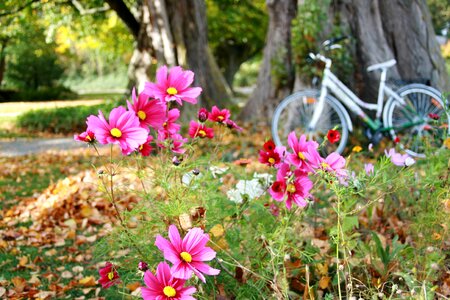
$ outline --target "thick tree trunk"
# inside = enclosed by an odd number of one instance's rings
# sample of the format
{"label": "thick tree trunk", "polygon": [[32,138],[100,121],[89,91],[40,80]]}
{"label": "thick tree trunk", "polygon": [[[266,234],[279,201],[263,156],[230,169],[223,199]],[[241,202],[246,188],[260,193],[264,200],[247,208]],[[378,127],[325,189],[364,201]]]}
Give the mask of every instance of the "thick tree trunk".
{"label": "thick tree trunk", "polygon": [[250,99],[244,108],[240,117],[245,120],[259,119],[270,122],[274,110],[277,104],[286,96],[291,93],[294,80],[294,73],[291,55],[291,21],[295,17],[297,8],[297,0],[267,0],[267,7],[269,15],[269,25],[264,52],[263,62],[258,77],[257,85]]}
{"label": "thick tree trunk", "polygon": [[388,78],[395,79],[401,79],[405,81],[423,81],[443,91],[449,90],[449,80],[434,32],[429,11],[425,0],[334,0],[331,11],[338,16],[344,29],[347,27],[348,33],[356,42],[353,50],[356,69],[355,78],[356,84],[355,88],[363,99],[375,101],[379,79],[379,72],[367,73],[366,69],[369,65],[395,58],[398,64],[388,70]]}
{"label": "thick tree trunk", "polygon": [[141,6],[140,19],[140,29],[137,41],[137,45],[130,63],[129,72],[130,79],[142,90],[144,83],[155,73],[156,65],[180,65],[195,72],[195,86],[201,86],[203,90],[200,101],[200,105],[210,107],[214,105],[225,106],[230,98],[230,90],[209,49],[207,38],[206,19],[206,8],[203,0],[145,0]]}

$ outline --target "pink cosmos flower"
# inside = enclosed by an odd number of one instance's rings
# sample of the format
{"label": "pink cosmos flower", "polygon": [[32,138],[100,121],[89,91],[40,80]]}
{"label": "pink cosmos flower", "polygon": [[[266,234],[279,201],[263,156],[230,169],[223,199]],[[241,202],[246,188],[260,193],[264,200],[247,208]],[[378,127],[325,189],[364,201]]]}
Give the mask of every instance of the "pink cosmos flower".
{"label": "pink cosmos flower", "polygon": [[168,111],[166,118],[163,124],[163,129],[171,134],[173,134],[178,133],[182,125],[175,123],[179,118],[180,116],[180,111],[177,109],[172,109]]}
{"label": "pink cosmos flower", "polygon": [[143,93],[165,102],[175,101],[181,105],[182,105],[182,100],[192,104],[197,104],[197,98],[200,94],[202,90],[200,87],[194,87],[192,88],[188,87],[192,84],[194,77],[194,73],[191,71],[184,71],[180,66],[172,67],[168,73],[167,66],[162,66],[157,70],[156,77],[156,83],[148,82],[145,85]]}
{"label": "pink cosmos flower", "polygon": [[305,207],[308,203],[306,199],[310,196],[309,192],[313,186],[313,184],[306,174],[306,173],[298,169],[294,171],[290,171],[290,166],[287,164],[282,164],[279,169],[277,173],[277,181],[273,184],[269,190],[269,192],[275,200],[280,202],[286,199],[286,207],[290,210],[292,206],[292,202],[301,207]]}
{"label": "pink cosmos flower", "polygon": [[96,139],[102,144],[117,144],[121,147],[123,155],[128,155],[146,142],[148,135],[147,130],[141,127],[139,121],[134,112],[129,112],[120,106],[111,111],[108,122],[101,111],[99,111],[99,116],[94,116],[92,115],[87,118],[87,122],[88,128],[94,132]]}
{"label": "pink cosmos flower", "polygon": [[106,289],[121,282],[120,278],[117,271],[116,270],[116,266],[109,262],[106,262],[106,263],[105,267],[99,269],[99,271],[100,279],[97,281],[103,286],[101,287]]}
{"label": "pink cosmos flower", "polygon": [[147,141],[143,144],[139,146],[138,150],[142,155],[143,156],[149,156],[153,148],[150,143],[153,141],[153,137],[152,136],[148,136]]}
{"label": "pink cosmos flower", "polygon": [[91,143],[95,142],[95,133],[88,129],[86,131],[78,135],[79,134],[75,134],[74,136],[74,140],[82,142]]}
{"label": "pink cosmos flower", "polygon": [[206,127],[204,124],[196,122],[197,121],[191,121],[190,124],[189,130],[189,134],[191,138],[195,138],[197,137],[204,138],[206,137],[212,139],[214,136],[214,130],[211,128]]}
{"label": "pink cosmos flower", "polygon": [[171,135],[172,142],[171,151],[174,153],[181,154],[185,153],[186,149],[182,148],[183,146],[188,140],[187,138],[183,138],[179,133]]}
{"label": "pink cosmos flower", "polygon": [[394,148],[391,148],[388,153],[385,149],[385,154],[391,161],[394,165],[399,166],[408,166],[406,167],[413,165],[415,162],[415,160],[407,154],[401,154],[396,152]]}
{"label": "pink cosmos flower", "polygon": [[370,163],[366,163],[368,164],[364,164],[364,167],[366,174],[370,176],[370,175],[374,173],[374,165]]}
{"label": "pink cosmos flower", "polygon": [[305,172],[311,172],[312,168],[310,164],[313,162],[314,157],[320,156],[317,151],[318,145],[315,141],[306,141],[306,136],[302,134],[298,140],[294,131],[288,135],[288,144],[294,153],[287,155],[287,161],[301,170]]}
{"label": "pink cosmos flower", "polygon": [[190,278],[193,272],[201,281],[206,282],[205,278],[202,274],[213,275],[218,275],[221,271],[210,267],[203,261],[209,261],[216,257],[216,252],[210,248],[205,246],[209,239],[209,235],[204,233],[202,229],[198,228],[193,228],[189,230],[185,237],[182,240],[176,226],[172,225],[169,228],[169,236],[170,242],[161,236],[157,236],[155,244],[163,253],[165,258],[173,264],[171,270],[173,277],[186,280]]}
{"label": "pink cosmos flower", "polygon": [[149,270],[145,271],[144,280],[146,287],[141,287],[142,294],[143,300],[196,300],[191,295],[196,292],[196,288],[191,286],[187,287],[184,287],[186,280],[174,278],[171,273],[169,265],[165,262],[161,262],[157,267],[156,276],[152,274]]}
{"label": "pink cosmos flower", "polygon": [[229,110],[228,109],[224,109],[220,110],[217,106],[213,106],[210,113],[208,119],[214,122],[223,123],[227,121],[231,115]]}
{"label": "pink cosmos flower", "polygon": [[344,157],[335,152],[334,152],[330,154],[327,157],[321,161],[320,165],[323,170],[330,172],[334,172],[337,176],[342,177],[346,177],[347,175],[347,171],[345,168],[346,161]]}
{"label": "pink cosmos flower", "polygon": [[162,126],[165,121],[167,108],[165,103],[155,100],[150,100],[148,95],[141,93],[139,95],[136,99],[136,95],[134,87],[132,93],[133,105],[127,100],[127,104],[129,111],[134,111],[140,122],[140,126],[147,129],[149,126],[157,130],[162,127]]}

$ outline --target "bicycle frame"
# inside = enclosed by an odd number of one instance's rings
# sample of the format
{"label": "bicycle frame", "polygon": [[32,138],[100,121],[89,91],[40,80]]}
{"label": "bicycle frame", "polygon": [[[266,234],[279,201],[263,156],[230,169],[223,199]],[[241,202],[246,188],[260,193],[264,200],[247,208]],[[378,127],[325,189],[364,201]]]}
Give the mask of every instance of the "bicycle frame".
{"label": "bicycle frame", "polygon": [[[392,89],[385,85],[387,69],[382,69],[377,103],[375,104],[365,102],[358,97],[330,71],[331,64],[331,60],[320,55],[319,58],[326,63],[323,76],[321,90],[317,108],[315,109],[308,129],[313,130],[318,122],[323,110],[326,97],[329,91],[351,111],[359,117],[373,130],[378,130],[382,128],[382,132],[390,129],[382,127],[380,120],[383,108],[383,104],[385,95],[391,96],[403,105],[405,104],[404,100],[396,93]],[[372,120],[361,108],[361,107],[368,110],[376,110],[376,121]],[[351,120],[347,120],[350,130],[352,127]]]}

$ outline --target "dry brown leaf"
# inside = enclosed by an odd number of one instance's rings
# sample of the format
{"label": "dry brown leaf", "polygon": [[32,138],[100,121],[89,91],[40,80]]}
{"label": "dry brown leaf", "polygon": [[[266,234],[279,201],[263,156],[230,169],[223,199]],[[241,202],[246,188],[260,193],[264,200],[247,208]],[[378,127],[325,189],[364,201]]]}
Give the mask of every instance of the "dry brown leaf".
{"label": "dry brown leaf", "polygon": [[217,224],[211,228],[210,232],[213,236],[218,238],[219,237],[223,236],[225,232],[224,228],[221,224]]}
{"label": "dry brown leaf", "polygon": [[63,273],[62,271],[61,277],[65,279],[69,279],[73,277],[73,274],[69,271],[64,271]]}
{"label": "dry brown leaf", "polygon": [[126,285],[126,287],[132,292],[134,291],[142,285],[140,282],[133,282]]}
{"label": "dry brown leaf", "polygon": [[79,284],[85,286],[94,286],[96,285],[96,281],[94,277],[95,276],[89,276],[85,277],[79,280]]}
{"label": "dry brown leaf", "polygon": [[319,282],[319,287],[322,289],[326,289],[329,285],[331,281],[331,277],[327,276],[323,276],[323,278],[322,276]]}
{"label": "dry brown leaf", "polygon": [[43,299],[47,299],[54,298],[56,296],[56,292],[52,291],[41,291],[34,295],[34,298]]}
{"label": "dry brown leaf", "polygon": [[45,252],[46,257],[47,256],[55,256],[53,255],[57,254],[57,250],[56,249],[52,249]]}
{"label": "dry brown leaf", "polygon": [[75,273],[79,273],[83,272],[84,268],[81,266],[74,266],[72,269],[73,272]]}
{"label": "dry brown leaf", "polygon": [[25,288],[27,283],[25,279],[21,277],[15,277],[11,279],[11,283],[12,282],[14,286],[14,290],[19,293],[23,291]]}
{"label": "dry brown leaf", "polygon": [[20,258],[19,261],[19,266],[24,267],[28,262],[28,257],[24,256]]}
{"label": "dry brown leaf", "polygon": [[6,293],[6,289],[4,287],[0,287],[0,297],[3,297]]}

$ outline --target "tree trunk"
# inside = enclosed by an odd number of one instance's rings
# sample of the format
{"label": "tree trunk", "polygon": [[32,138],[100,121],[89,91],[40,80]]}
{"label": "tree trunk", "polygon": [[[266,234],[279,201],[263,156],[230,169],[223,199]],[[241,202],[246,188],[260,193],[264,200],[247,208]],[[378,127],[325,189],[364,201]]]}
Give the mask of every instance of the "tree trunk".
{"label": "tree trunk", "polygon": [[204,0],[144,0],[140,8],[140,28],[137,40],[137,46],[134,52],[129,68],[130,81],[136,84],[142,90],[144,83],[155,73],[156,65],[180,65],[195,72],[195,85],[204,88],[200,100],[200,105],[211,107],[212,105],[225,106],[230,99],[230,90],[209,49],[207,38],[206,17],[206,9]]}
{"label": "tree trunk", "polygon": [[286,96],[291,93],[294,81],[294,72],[291,55],[291,21],[295,17],[297,8],[297,0],[267,0],[267,7],[269,15],[269,26],[266,38],[266,45],[264,49],[264,56],[261,68],[258,77],[257,85],[250,99],[241,113],[240,117],[245,120],[259,119],[270,122],[274,110],[278,103]]}
{"label": "tree trunk", "polygon": [[352,50],[356,68],[355,77],[356,84],[355,88],[363,99],[374,102],[376,98],[379,80],[379,72],[368,73],[366,69],[369,65],[382,62],[391,59],[396,59],[397,65],[388,70],[388,79],[401,79],[405,81],[421,81],[444,91],[449,89],[449,80],[435,35],[429,11],[425,0],[334,0],[331,10],[340,20],[343,27],[356,42]]}
{"label": "tree trunk", "polygon": [[8,40],[6,39],[5,39],[1,41],[0,48],[0,87],[2,84],[5,72],[6,66],[6,56],[5,51],[7,44]]}

